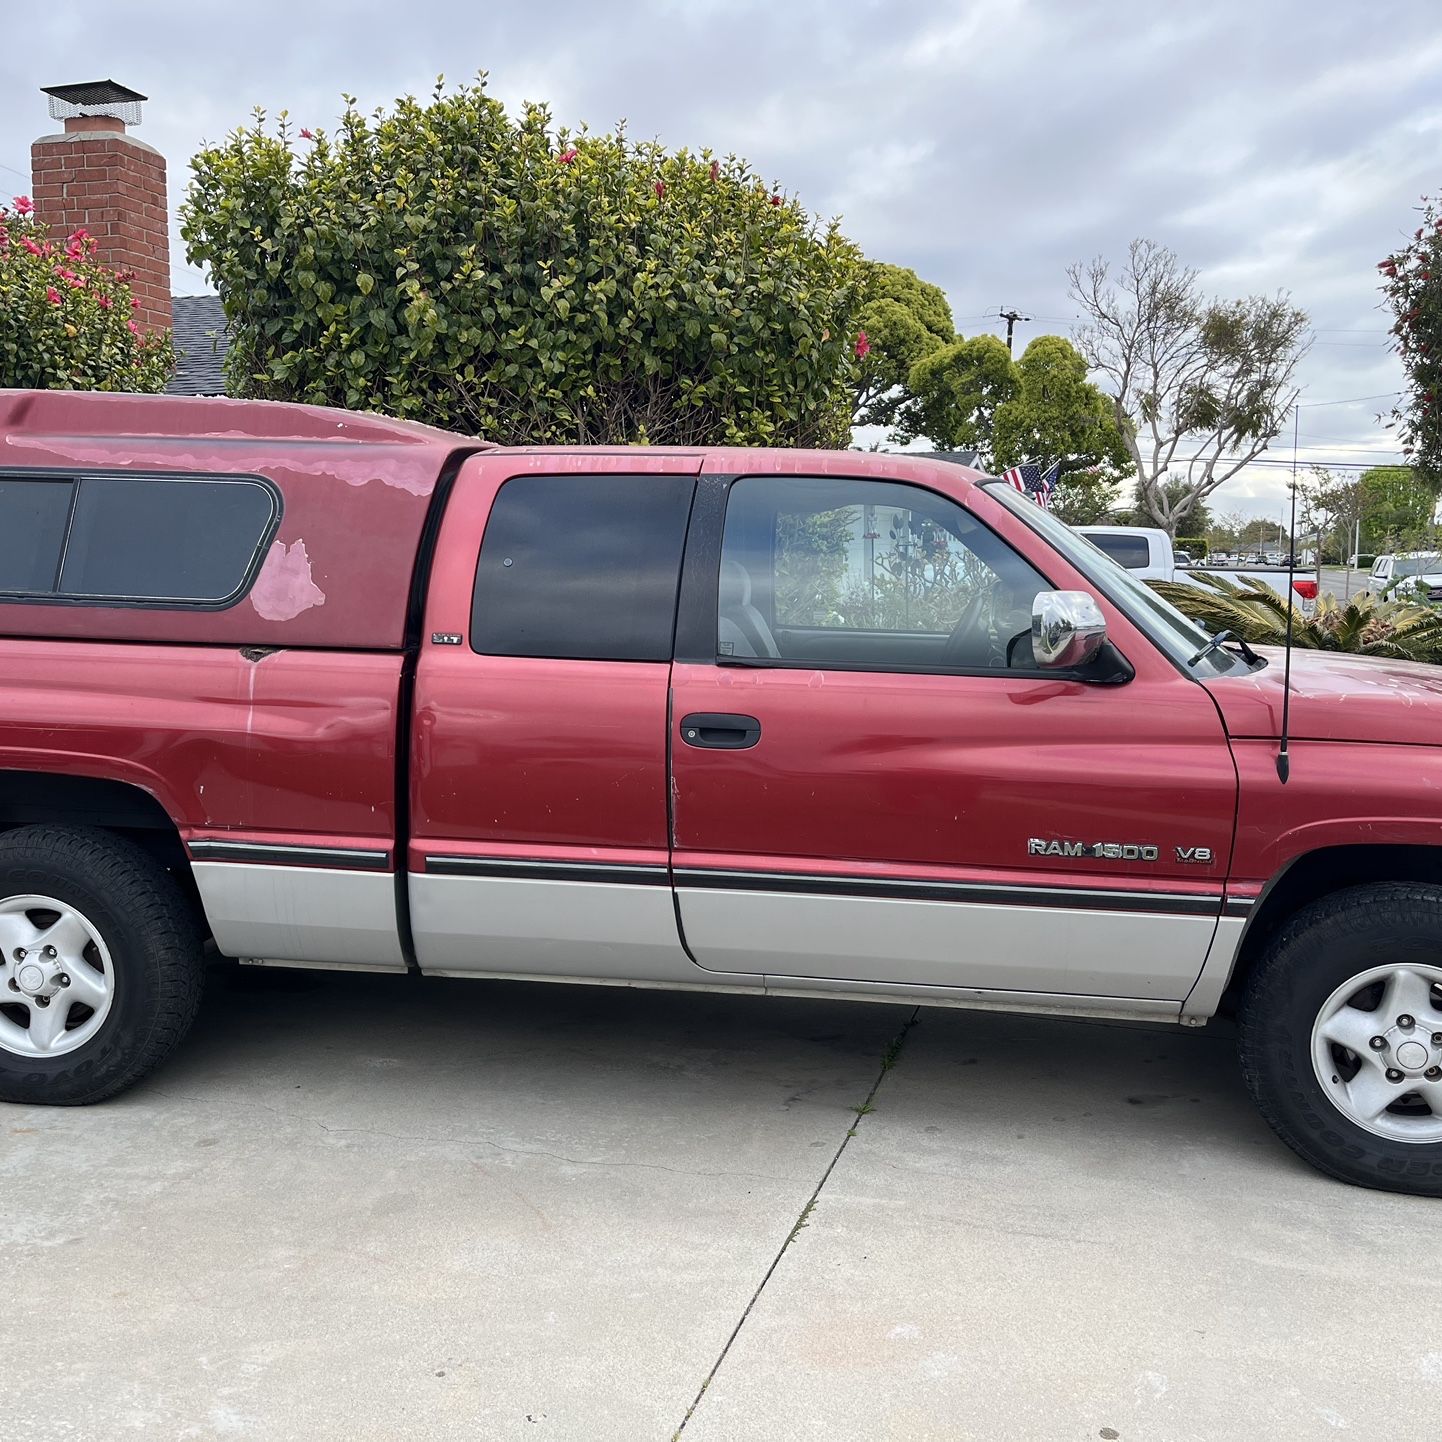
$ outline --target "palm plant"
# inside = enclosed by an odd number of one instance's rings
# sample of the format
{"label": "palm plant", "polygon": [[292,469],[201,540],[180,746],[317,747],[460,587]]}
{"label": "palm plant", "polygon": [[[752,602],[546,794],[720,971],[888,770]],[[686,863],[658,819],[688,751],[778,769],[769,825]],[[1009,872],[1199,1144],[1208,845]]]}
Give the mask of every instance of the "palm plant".
{"label": "palm plant", "polygon": [[[1344,652],[1442,664],[1442,610],[1398,600],[1383,600],[1365,591],[1343,603],[1328,595],[1319,596],[1312,616],[1294,608],[1292,642],[1299,648]],[[1282,646],[1285,642],[1289,606],[1286,597],[1260,581],[1250,580],[1243,585],[1219,574],[1193,573],[1200,585],[1159,581],[1150,583],[1164,598],[1211,632],[1226,629],[1251,644]]]}

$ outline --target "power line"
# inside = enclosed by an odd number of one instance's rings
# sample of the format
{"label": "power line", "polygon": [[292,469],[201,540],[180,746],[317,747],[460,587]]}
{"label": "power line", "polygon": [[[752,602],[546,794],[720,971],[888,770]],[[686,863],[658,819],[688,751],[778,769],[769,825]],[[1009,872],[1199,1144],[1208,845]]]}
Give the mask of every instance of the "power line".
{"label": "power line", "polygon": [[1393,398],[1402,394],[1401,390],[1396,392],[1385,393],[1320,402],[1300,403],[1299,408],[1312,408],[1351,404],[1373,400]]}
{"label": "power line", "polygon": [[17,169],[11,166],[0,163],[0,168],[16,175],[29,182],[31,178],[28,174]]}

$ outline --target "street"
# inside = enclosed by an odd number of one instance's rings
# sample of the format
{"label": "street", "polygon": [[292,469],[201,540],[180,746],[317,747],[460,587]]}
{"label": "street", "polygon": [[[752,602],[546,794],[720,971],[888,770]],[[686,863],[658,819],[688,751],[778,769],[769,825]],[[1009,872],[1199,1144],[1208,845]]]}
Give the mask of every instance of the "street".
{"label": "street", "polygon": [[175,1060],[129,1093],[94,1109],[0,1108],[0,1284],[7,1299],[0,1431],[8,1442],[122,1438],[506,1438],[728,1442],[755,1439],[1187,1439],[1423,1435],[1426,1388],[1442,1382],[1442,1349],[1411,1306],[1392,1327],[1359,1323],[1358,1285],[1406,1288],[1435,1231],[1435,1203],[1349,1188],[1312,1172],[1271,1136],[1244,1096],[1228,1034],[849,1003],[306,972],[216,972],[195,1033]]}

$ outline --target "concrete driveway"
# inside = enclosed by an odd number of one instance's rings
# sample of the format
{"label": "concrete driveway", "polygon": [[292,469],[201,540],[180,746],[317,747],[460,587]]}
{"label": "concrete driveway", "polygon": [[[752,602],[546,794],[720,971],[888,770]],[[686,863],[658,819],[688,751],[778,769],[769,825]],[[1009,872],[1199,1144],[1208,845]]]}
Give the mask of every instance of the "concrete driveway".
{"label": "concrete driveway", "polygon": [[1433,1261],[1439,1204],[1352,1189],[1315,1175],[1275,1141],[1248,1107],[1225,1035],[859,1004],[310,973],[217,973],[198,1026],[179,1058],[132,1093],[90,1110],[0,1107],[0,1439],[494,1439],[737,1442],[748,1439],[1299,1439],[1431,1435],[1442,1365]]}

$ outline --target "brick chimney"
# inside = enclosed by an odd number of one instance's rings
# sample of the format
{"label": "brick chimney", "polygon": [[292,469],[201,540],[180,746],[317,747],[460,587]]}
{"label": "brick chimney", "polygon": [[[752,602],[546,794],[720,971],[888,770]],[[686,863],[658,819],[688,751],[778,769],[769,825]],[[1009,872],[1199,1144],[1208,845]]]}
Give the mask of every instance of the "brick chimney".
{"label": "brick chimney", "polygon": [[130,290],[141,303],[134,316],[142,329],[170,329],[172,322],[165,158],[160,153],[128,133],[128,127],[139,124],[142,95],[110,80],[45,88],[51,118],[64,121],[64,132],[38,138],[32,145],[33,198],[37,216],[47,225],[51,238],[62,239],[80,227],[96,238],[96,258],[110,268],[135,272]]}

